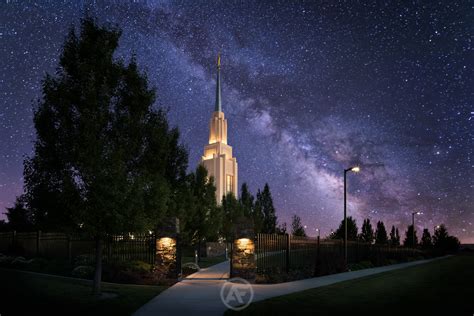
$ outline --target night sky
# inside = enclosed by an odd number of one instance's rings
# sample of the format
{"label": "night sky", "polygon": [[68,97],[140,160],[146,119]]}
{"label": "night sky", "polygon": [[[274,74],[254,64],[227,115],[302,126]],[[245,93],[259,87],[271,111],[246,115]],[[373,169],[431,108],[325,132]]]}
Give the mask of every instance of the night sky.
{"label": "night sky", "polygon": [[40,85],[45,73],[54,73],[60,51],[69,27],[77,25],[86,8],[101,23],[116,23],[124,30],[117,57],[127,60],[135,53],[139,64],[157,90],[157,106],[169,107],[169,119],[173,125],[178,125],[190,155],[190,169],[197,166],[208,138],[208,126],[215,99],[215,64],[217,52],[222,54],[222,102],[229,126],[229,141],[239,164],[239,185],[245,181],[253,192],[268,182],[272,191],[280,222],[288,221],[295,212],[301,217],[311,236],[319,226],[323,235],[336,228],[343,216],[343,169],[356,164],[361,166],[361,173],[349,175],[349,215],[355,216],[360,229],[363,218],[369,217],[372,221],[384,220],[388,230],[393,225],[399,226],[402,238],[413,211],[424,212],[416,220],[417,229],[428,228],[443,223],[464,242],[474,243],[474,130],[472,37],[474,16],[470,1],[408,2],[402,5],[350,1],[346,2],[328,1],[241,1],[101,1],[101,6],[85,1],[0,1],[0,212],[13,203],[16,195],[22,192],[22,162],[25,155],[31,155],[35,134],[32,121],[33,106],[41,94]]}

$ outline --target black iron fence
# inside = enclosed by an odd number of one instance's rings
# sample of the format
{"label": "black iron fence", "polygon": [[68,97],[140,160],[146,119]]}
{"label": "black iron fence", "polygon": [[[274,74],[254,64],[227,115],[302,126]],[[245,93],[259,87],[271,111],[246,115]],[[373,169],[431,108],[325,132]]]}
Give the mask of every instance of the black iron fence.
{"label": "black iron fence", "polygon": [[[323,275],[342,271],[345,269],[344,260],[344,250],[342,240],[319,240],[319,238],[303,237],[297,237],[288,235],[266,234],[256,234],[255,248],[257,271],[258,274],[266,274],[278,272],[283,272],[288,273],[296,271],[302,271],[307,275]],[[407,260],[411,257],[415,257],[425,255],[421,250],[409,248],[386,245],[378,245],[359,242],[348,242],[348,265],[355,264],[362,262],[369,262],[375,266]]]}
{"label": "black iron fence", "polygon": [[[95,256],[95,242],[92,238],[75,234],[34,232],[13,232],[0,232],[0,253],[9,253],[29,257],[41,257],[73,260],[75,258],[82,255],[93,257]],[[116,235],[108,236],[104,241],[103,258],[104,262],[116,262],[134,260],[138,260],[154,264],[156,249],[156,240],[154,234],[127,234],[125,235]]]}

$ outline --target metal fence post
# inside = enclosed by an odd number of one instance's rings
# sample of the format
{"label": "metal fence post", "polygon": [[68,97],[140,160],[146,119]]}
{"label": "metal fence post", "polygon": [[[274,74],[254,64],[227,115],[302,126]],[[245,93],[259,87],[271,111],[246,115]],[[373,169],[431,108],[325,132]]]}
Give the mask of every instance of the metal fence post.
{"label": "metal fence post", "polygon": [[41,248],[41,231],[39,230],[37,231],[36,246],[36,255],[39,256],[40,256]]}

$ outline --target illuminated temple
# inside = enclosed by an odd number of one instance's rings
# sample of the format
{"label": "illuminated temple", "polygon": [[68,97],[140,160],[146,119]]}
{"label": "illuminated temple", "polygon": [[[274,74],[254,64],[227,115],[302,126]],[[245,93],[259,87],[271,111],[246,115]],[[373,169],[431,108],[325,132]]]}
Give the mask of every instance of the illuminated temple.
{"label": "illuminated temple", "polygon": [[220,204],[224,195],[231,192],[236,198],[238,195],[238,170],[236,158],[233,157],[232,148],[227,142],[227,121],[222,110],[221,97],[220,66],[220,55],[218,55],[217,64],[216,96],[214,112],[212,114],[209,126],[209,142],[205,147],[201,162],[208,171],[209,176],[214,177],[216,189],[216,195],[217,203]]}

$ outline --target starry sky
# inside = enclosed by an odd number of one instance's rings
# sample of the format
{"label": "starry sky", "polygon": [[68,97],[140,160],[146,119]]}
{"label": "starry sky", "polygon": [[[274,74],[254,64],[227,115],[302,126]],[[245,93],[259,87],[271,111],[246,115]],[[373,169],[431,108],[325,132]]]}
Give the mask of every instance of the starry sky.
{"label": "starry sky", "polygon": [[336,228],[343,216],[343,169],[355,165],[361,165],[361,172],[348,174],[348,214],[355,217],[360,228],[364,217],[399,227],[402,234],[411,222],[411,211],[423,212],[416,220],[417,229],[430,228],[442,223],[463,242],[474,243],[474,130],[472,37],[473,33],[473,6],[469,1],[407,1],[403,4],[362,1],[112,1],[54,1],[0,0],[0,212],[13,204],[15,196],[22,193],[22,160],[31,153],[35,134],[32,121],[33,108],[41,94],[40,85],[45,73],[54,73],[62,45],[69,28],[77,24],[86,10],[102,23],[116,24],[124,30],[116,57],[128,60],[135,53],[139,65],[157,91],[157,106],[169,107],[169,121],[180,128],[183,142],[189,150],[190,169],[196,168],[208,138],[208,125],[215,99],[215,66],[217,51],[222,53],[222,102],[229,126],[229,141],[239,164],[239,185],[245,181],[253,192],[268,182],[272,191],[280,223],[288,221],[294,213],[300,216],[310,235],[319,227],[324,235]]}

